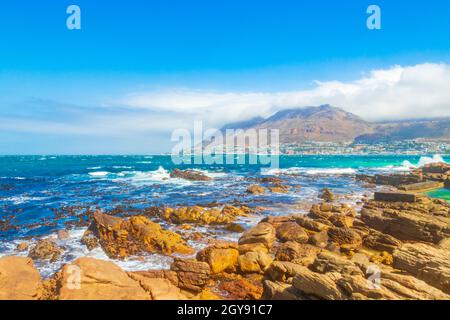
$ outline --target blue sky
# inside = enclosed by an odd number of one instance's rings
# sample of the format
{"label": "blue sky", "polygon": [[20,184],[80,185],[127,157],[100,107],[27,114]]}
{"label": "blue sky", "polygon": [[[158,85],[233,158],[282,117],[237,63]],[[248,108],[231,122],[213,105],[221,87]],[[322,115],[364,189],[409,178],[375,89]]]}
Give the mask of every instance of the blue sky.
{"label": "blue sky", "polygon": [[[443,0],[416,1],[406,0],[387,1],[377,0],[368,1],[230,0],[111,0],[16,0],[3,2],[0,12],[0,153],[153,153],[170,149],[170,131],[210,111],[217,116],[203,119],[209,124],[220,127],[222,121],[238,120],[259,112],[263,115],[302,102],[329,102],[322,92],[338,81],[340,91],[350,86],[367,87],[367,78],[379,84],[387,78],[381,71],[386,70],[390,82],[404,80],[403,71],[413,79],[422,77],[425,84],[430,76],[446,79],[450,57],[450,2]],[[78,4],[82,11],[82,31],[69,31],[66,27],[66,7],[71,4]],[[380,5],[382,12],[382,30],[371,31],[366,28],[366,8],[371,4]],[[358,113],[353,105],[364,97],[331,97],[339,106]],[[440,115],[446,107],[446,96],[439,96],[435,104],[440,106],[434,114]],[[392,117],[405,117],[408,100],[398,102],[400,112]],[[232,113],[221,117],[229,105],[236,106]],[[381,111],[374,119],[390,117]],[[389,101],[378,102],[380,111]],[[361,110],[360,115],[368,117],[367,111]]]}

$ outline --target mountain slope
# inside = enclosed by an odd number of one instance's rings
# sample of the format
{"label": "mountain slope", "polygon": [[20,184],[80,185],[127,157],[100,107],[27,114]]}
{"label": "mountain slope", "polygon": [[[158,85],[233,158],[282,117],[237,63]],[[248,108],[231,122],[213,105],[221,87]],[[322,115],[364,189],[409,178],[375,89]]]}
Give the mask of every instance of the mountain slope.
{"label": "mountain slope", "polygon": [[368,122],[353,114],[329,105],[324,105],[316,107],[309,107],[290,109],[280,111],[266,119],[260,117],[224,126],[221,130],[230,129],[278,129],[280,133],[280,143],[284,144],[291,143],[301,143],[306,141],[327,142],[350,142],[371,143],[420,138],[439,139],[450,138],[450,119],[439,119],[374,123]]}

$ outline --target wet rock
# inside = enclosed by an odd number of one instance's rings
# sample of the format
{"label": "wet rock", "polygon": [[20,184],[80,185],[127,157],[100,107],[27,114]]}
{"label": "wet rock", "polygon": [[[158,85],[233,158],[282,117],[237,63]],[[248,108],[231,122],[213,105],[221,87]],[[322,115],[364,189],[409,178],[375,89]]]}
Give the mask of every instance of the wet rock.
{"label": "wet rock", "polygon": [[18,257],[4,257],[0,259],[0,300],[37,300],[41,298],[43,288],[40,275],[37,269],[34,267],[33,262],[30,258]]}
{"label": "wet rock", "polygon": [[301,243],[305,243],[308,241],[309,237],[305,230],[298,224],[295,222],[287,222],[282,224],[276,228],[276,235],[279,240],[283,242],[290,241],[295,241]]}
{"label": "wet rock", "polygon": [[266,193],[266,189],[262,186],[257,185],[253,185],[249,187],[248,187],[246,191],[248,193],[256,195],[264,194]]}
{"label": "wet rock", "polygon": [[239,253],[235,244],[231,243],[219,243],[212,246],[206,248],[201,251],[197,253],[197,260],[207,263],[210,267],[213,274],[224,272],[234,272],[238,261]]}
{"label": "wet rock", "polygon": [[240,245],[246,244],[250,244],[259,243],[264,244],[268,248],[270,248],[275,240],[276,236],[275,235],[275,231],[274,227],[270,224],[265,222],[263,222],[250,229],[245,232],[239,240]]}
{"label": "wet rock", "polygon": [[65,240],[69,238],[69,232],[66,230],[58,230],[57,235],[58,240]]}
{"label": "wet rock", "polygon": [[208,282],[211,272],[211,268],[206,262],[202,262],[194,260],[189,260],[175,259],[174,263],[171,266],[171,270],[176,272],[178,279],[178,287],[187,290],[194,292],[201,292]]}
{"label": "wet rock", "polygon": [[238,261],[238,266],[241,273],[263,273],[273,261],[272,257],[266,253],[260,252],[248,252],[239,256]]}
{"label": "wet rock", "polygon": [[234,222],[239,217],[244,216],[248,216],[248,213],[243,209],[227,205],[221,210],[214,208],[205,208],[197,206],[191,207],[169,208],[165,208],[161,216],[165,220],[177,224],[191,223],[208,225],[219,224],[228,224]]}
{"label": "wet rock", "polygon": [[319,198],[325,201],[330,202],[334,201],[336,198],[336,197],[333,192],[329,189],[328,188],[324,188],[323,190],[322,188]]}
{"label": "wet rock", "polygon": [[124,258],[128,256],[142,252],[169,254],[175,253],[186,254],[192,253],[194,249],[190,248],[179,234],[166,230],[162,229],[160,225],[151,221],[147,218],[143,216],[134,216],[128,219],[124,219],[107,215],[97,211],[94,216],[90,229],[97,237],[101,246],[107,255],[112,258]]}
{"label": "wet rock", "polygon": [[315,260],[316,256],[320,250],[319,248],[309,245],[291,241],[283,244],[279,246],[275,256],[277,261],[288,261],[307,266],[311,264]]}
{"label": "wet rock", "polygon": [[34,260],[49,260],[53,262],[59,259],[63,251],[63,249],[59,247],[56,243],[50,240],[45,239],[43,240],[39,240],[33,248],[32,247],[28,255],[28,256]]}
{"label": "wet rock", "polygon": [[394,268],[406,271],[418,278],[448,294],[450,293],[450,253],[446,250],[421,243],[417,243],[413,244],[406,244],[394,251],[393,255],[394,259],[393,264]]}
{"label": "wet rock", "polygon": [[289,193],[291,191],[291,187],[280,183],[278,183],[271,186],[269,186],[268,189],[273,193]]}
{"label": "wet rock", "polygon": [[17,251],[22,252],[27,251],[29,247],[29,244],[24,242],[23,242],[19,244],[18,244],[16,248]]}
{"label": "wet rock", "polygon": [[88,230],[85,231],[81,239],[81,243],[82,243],[91,251],[99,246],[99,240],[93,231],[88,229]]}
{"label": "wet rock", "polygon": [[177,169],[175,169],[171,172],[170,177],[172,178],[176,178],[188,180],[193,181],[210,181],[213,179],[198,171],[192,170],[184,170],[184,171]]}

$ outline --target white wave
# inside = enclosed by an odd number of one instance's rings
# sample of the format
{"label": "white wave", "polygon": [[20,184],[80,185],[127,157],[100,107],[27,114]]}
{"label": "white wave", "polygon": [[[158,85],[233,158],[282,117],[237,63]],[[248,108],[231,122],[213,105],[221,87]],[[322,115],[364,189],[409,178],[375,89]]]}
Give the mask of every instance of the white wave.
{"label": "white wave", "polygon": [[95,172],[89,172],[88,174],[92,177],[105,177],[109,175],[110,173],[111,172],[103,171],[97,171]]}
{"label": "white wave", "polygon": [[38,201],[43,200],[48,198],[46,197],[39,197],[21,196],[12,196],[14,197],[4,198],[3,201],[7,201],[11,202],[15,205],[18,205],[32,201]]}
{"label": "white wave", "polygon": [[102,168],[101,166],[97,166],[95,167],[89,167],[86,169],[91,170],[98,170]]}
{"label": "white wave", "polygon": [[194,169],[191,171],[195,171],[203,174],[211,178],[227,177],[227,174],[223,172],[211,172],[207,170]]}
{"label": "white wave", "polygon": [[350,168],[306,168],[293,167],[289,168],[283,169],[276,168],[278,169],[262,169],[261,172],[262,175],[288,175],[296,174],[319,175],[335,175],[352,174],[356,174],[357,170]]}
{"label": "white wave", "polygon": [[435,155],[432,157],[427,157],[425,156],[420,158],[419,162],[417,166],[420,167],[422,167],[428,164],[437,163],[446,163],[446,162],[441,155]]}
{"label": "white wave", "polygon": [[136,163],[140,164],[151,164],[154,162],[150,161],[140,161]]}
{"label": "white wave", "polygon": [[349,175],[352,174],[356,174],[357,172],[355,169],[351,168],[326,168],[322,169],[315,169],[307,170],[306,173],[310,175],[323,175],[321,174],[328,175],[340,175],[345,174]]}

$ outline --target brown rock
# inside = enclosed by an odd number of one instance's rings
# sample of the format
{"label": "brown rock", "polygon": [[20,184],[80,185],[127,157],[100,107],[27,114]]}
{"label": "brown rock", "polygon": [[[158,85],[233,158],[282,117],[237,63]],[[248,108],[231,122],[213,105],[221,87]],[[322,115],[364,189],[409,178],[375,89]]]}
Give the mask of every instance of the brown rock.
{"label": "brown rock", "polygon": [[312,234],[309,239],[309,243],[315,246],[322,248],[326,247],[329,239],[328,234],[329,233],[325,230],[320,232]]}
{"label": "brown rock", "polygon": [[107,255],[112,258],[124,258],[131,255],[143,252],[170,254],[174,253],[189,254],[193,252],[193,249],[189,247],[179,234],[166,230],[162,229],[160,225],[151,221],[147,218],[142,216],[134,216],[126,220],[117,217],[109,216],[97,211],[94,215],[89,231],[93,232],[99,240],[100,244]]}
{"label": "brown rock", "polygon": [[368,235],[363,238],[363,245],[368,248],[379,251],[386,251],[391,253],[397,248],[402,245],[401,241],[400,241],[389,235],[374,230],[370,230]]}
{"label": "brown rock", "polygon": [[239,240],[239,245],[245,244],[262,243],[268,248],[270,248],[275,240],[275,231],[274,227],[270,224],[265,222],[263,222],[250,229],[245,232]]}
{"label": "brown rock", "polygon": [[230,281],[222,282],[220,285],[220,289],[227,291],[231,296],[231,298],[242,300],[260,300],[263,292],[262,283],[260,283],[243,278],[242,279]]}
{"label": "brown rock", "polygon": [[310,218],[301,216],[303,217],[296,217],[295,221],[301,226],[306,229],[310,231],[317,232],[328,230],[332,225],[329,221],[325,220],[320,221],[314,220]]}
{"label": "brown rock", "polygon": [[29,244],[24,242],[23,242],[19,244],[18,244],[16,248],[17,251],[22,252],[28,250],[29,246]]}
{"label": "brown rock", "polygon": [[393,255],[394,259],[393,264],[394,268],[406,271],[418,278],[448,294],[450,293],[450,253],[446,250],[441,249],[428,245],[420,243],[413,244],[406,244],[394,251]]}
{"label": "brown rock", "polygon": [[235,221],[237,217],[244,216],[248,216],[248,213],[243,209],[227,205],[221,210],[214,208],[205,208],[197,206],[191,207],[169,208],[165,208],[161,216],[165,220],[177,224],[191,223],[208,225],[223,224],[229,224]]}
{"label": "brown rock", "polygon": [[69,232],[66,230],[58,230],[57,235],[58,240],[65,240],[69,238]]}
{"label": "brown rock", "polygon": [[281,261],[288,261],[297,263],[306,266],[311,264],[314,260],[317,254],[320,250],[319,248],[309,245],[291,241],[280,245],[276,253],[276,260]]}
{"label": "brown rock", "polygon": [[266,193],[266,189],[262,186],[257,185],[253,185],[249,187],[248,187],[246,191],[248,193],[256,195],[264,194]]}
{"label": "brown rock", "polygon": [[337,273],[329,273],[323,274],[312,272],[308,268],[304,267],[300,267],[300,272],[294,277],[293,282],[293,286],[298,290],[307,295],[310,295],[321,299],[332,300],[342,300],[346,298],[345,294],[341,290],[336,283],[341,277],[341,275]]}
{"label": "brown rock", "polygon": [[57,287],[56,297],[61,300],[151,300],[151,295],[143,289],[139,282],[131,279],[127,273],[113,263],[105,261],[89,258],[80,258],[71,264],[65,265],[61,271],[56,275]]}
{"label": "brown rock", "polygon": [[41,298],[42,294],[42,284],[40,275],[37,269],[34,267],[33,262],[30,258],[18,257],[4,257],[0,259],[0,300],[37,300]]}
{"label": "brown rock", "polygon": [[198,171],[192,170],[184,170],[184,171],[177,169],[175,169],[171,172],[170,177],[173,178],[178,178],[193,181],[210,181],[213,179]]}
{"label": "brown rock", "polygon": [[248,252],[239,256],[238,260],[238,264],[240,272],[245,273],[263,273],[273,261],[272,257],[270,257],[267,253],[257,252]]}
{"label": "brown rock", "polygon": [[85,231],[81,239],[81,243],[82,243],[91,251],[99,246],[99,240],[95,234],[92,230],[89,229]]}
{"label": "brown rock", "polygon": [[330,202],[334,201],[336,198],[336,197],[330,189],[326,188],[325,188],[321,190],[321,195],[320,193],[319,198],[325,201]]}
{"label": "brown rock", "polygon": [[436,243],[450,236],[450,218],[423,213],[430,210],[418,206],[416,209],[406,207],[405,211],[400,208],[391,207],[381,203],[372,202],[365,206],[361,212],[361,218],[368,226],[381,232],[389,234],[400,240],[421,241]]}
{"label": "brown rock", "polygon": [[359,275],[363,275],[360,268],[351,261],[345,258],[330,252],[323,252],[318,253],[317,257],[311,267],[312,270],[321,273],[336,272],[342,274]]}
{"label": "brown rock", "polygon": [[220,273],[226,271],[234,271],[238,261],[239,253],[237,246],[231,243],[224,243],[222,244],[216,244],[212,246],[206,248],[201,251],[197,255],[197,260],[205,262],[211,267],[211,272],[214,274]]}
{"label": "brown rock", "polygon": [[60,247],[57,246],[54,242],[50,240],[45,239],[43,240],[39,240],[36,244],[30,251],[28,255],[28,257],[32,258],[34,260],[49,260],[53,262],[57,260],[61,255],[63,251]]}
{"label": "brown rock", "polygon": [[330,241],[337,243],[342,248],[350,250],[355,249],[361,246],[362,242],[361,236],[356,232],[350,229],[333,227],[328,230],[328,234]]}
{"label": "brown rock", "polygon": [[196,292],[201,292],[208,282],[211,272],[210,266],[207,263],[194,260],[189,260],[175,259],[174,263],[171,265],[171,269],[177,273],[178,279],[178,287],[191,291]]}
{"label": "brown rock", "polygon": [[306,243],[308,240],[308,235],[302,227],[295,222],[286,222],[277,227],[276,232],[276,234],[277,238],[283,242],[290,241],[295,241],[301,243]]}
{"label": "brown rock", "polygon": [[71,264],[65,265],[61,271],[56,275],[57,287],[56,297],[61,300],[151,300],[150,292],[146,292],[138,282],[130,278],[127,273],[111,262],[88,258],[80,258]]}
{"label": "brown rock", "polygon": [[274,282],[269,280],[263,281],[263,293],[262,300],[297,300],[301,299],[295,289],[292,285],[281,282]]}
{"label": "brown rock", "polygon": [[268,253],[268,249],[264,244],[260,243],[251,243],[249,244],[245,244],[239,245],[238,249],[240,254],[244,254],[248,252],[257,252]]}

